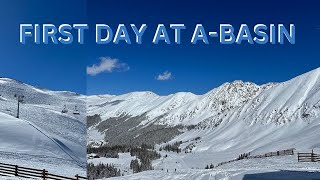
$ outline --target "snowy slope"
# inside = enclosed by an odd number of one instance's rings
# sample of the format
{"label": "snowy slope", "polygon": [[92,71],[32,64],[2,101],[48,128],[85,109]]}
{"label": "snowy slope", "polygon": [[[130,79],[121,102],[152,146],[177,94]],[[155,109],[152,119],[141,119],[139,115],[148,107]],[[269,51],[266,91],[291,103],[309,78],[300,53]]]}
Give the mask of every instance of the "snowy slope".
{"label": "snowy slope", "polygon": [[169,172],[162,170],[157,170],[147,171],[126,176],[111,178],[109,179],[126,180],[128,179],[133,180],[147,180],[151,179],[168,180],[183,180],[187,179],[202,180],[231,180],[254,179],[265,179],[269,180],[273,179],[282,180],[309,180],[320,179],[319,165],[316,163],[298,163],[296,160],[296,156],[291,156],[287,157],[274,157],[263,159],[254,159],[244,160],[225,165],[225,166],[217,168],[207,170],[203,169],[177,169],[176,173],[171,167]]}
{"label": "snowy slope", "polygon": [[18,119],[6,114],[0,113],[0,130],[1,128],[0,137],[1,138],[0,145],[0,151],[15,152],[26,153],[32,155],[41,155],[45,154],[49,156],[55,156],[59,157],[68,156],[63,151],[64,149],[59,147],[58,145],[39,128],[25,120]]}
{"label": "snowy slope", "polygon": [[[13,163],[23,166],[41,169],[46,167],[50,172],[69,176],[73,176],[77,173],[85,175],[86,149],[86,138],[85,111],[85,101],[83,96],[71,92],[61,91],[53,91],[41,89],[32,86],[18,81],[7,78],[0,78],[0,162]],[[16,94],[24,96],[24,102],[20,104],[20,119],[15,118],[17,111],[17,101],[14,95]],[[73,114],[75,106],[82,113],[78,115]],[[65,104],[69,112],[67,113],[61,113]],[[70,171],[66,171],[68,168]]]}

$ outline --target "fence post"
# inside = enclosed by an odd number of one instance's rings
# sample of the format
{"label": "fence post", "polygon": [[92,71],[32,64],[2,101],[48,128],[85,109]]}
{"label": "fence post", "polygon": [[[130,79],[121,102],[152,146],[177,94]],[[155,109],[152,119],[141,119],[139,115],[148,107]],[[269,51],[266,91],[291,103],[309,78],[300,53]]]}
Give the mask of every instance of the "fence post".
{"label": "fence post", "polygon": [[79,175],[77,174],[75,175],[76,179],[77,180],[79,180]]}
{"label": "fence post", "polygon": [[277,156],[281,155],[280,154],[279,150],[278,152],[277,150]]}
{"label": "fence post", "polygon": [[15,165],[15,176],[18,176],[18,165]]}
{"label": "fence post", "polygon": [[311,162],[315,162],[315,155],[313,150],[312,148],[311,158]]}
{"label": "fence post", "polygon": [[44,169],[43,168],[42,175],[43,180],[47,179],[46,178],[46,170]]}

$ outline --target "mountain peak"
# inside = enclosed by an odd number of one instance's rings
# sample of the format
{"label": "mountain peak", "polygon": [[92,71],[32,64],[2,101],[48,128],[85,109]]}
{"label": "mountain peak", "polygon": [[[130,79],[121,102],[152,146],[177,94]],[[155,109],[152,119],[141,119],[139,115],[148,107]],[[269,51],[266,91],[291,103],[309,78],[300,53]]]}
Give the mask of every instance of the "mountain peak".
{"label": "mountain peak", "polygon": [[309,75],[309,74],[314,77],[317,78],[319,78],[320,76],[320,67],[318,68],[317,68],[306,73],[301,75],[302,76],[307,75],[305,74]]}

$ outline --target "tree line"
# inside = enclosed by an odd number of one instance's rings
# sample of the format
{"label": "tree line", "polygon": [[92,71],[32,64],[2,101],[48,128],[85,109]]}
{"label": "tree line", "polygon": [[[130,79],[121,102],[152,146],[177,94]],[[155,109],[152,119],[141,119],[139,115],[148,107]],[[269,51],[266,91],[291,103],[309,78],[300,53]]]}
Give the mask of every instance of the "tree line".
{"label": "tree line", "polygon": [[176,142],[175,143],[171,145],[172,144],[167,144],[163,146],[162,145],[159,149],[159,151],[165,150],[164,151],[170,152],[169,151],[180,153],[181,152],[181,148],[178,147],[184,142],[180,141],[178,141]]}
{"label": "tree line", "polygon": [[131,156],[135,156],[138,158],[136,159],[131,161],[130,166],[130,167],[133,171],[133,173],[141,172],[144,171],[149,170],[153,170],[152,164],[152,160],[155,160],[160,158],[161,156],[159,153],[154,150],[153,146],[152,149],[151,149],[146,146],[143,146],[139,147],[135,147],[130,150],[130,154]]}
{"label": "tree line", "polygon": [[89,163],[87,166],[87,172],[89,179],[90,180],[106,178],[114,177],[118,176],[122,176],[121,175],[120,169],[115,168],[112,164],[102,164],[94,165],[93,163]]}
{"label": "tree line", "polygon": [[[130,169],[132,169],[134,173],[141,172],[147,170],[153,170],[152,164],[152,160],[158,159],[162,156],[158,152],[154,150],[154,146],[146,144],[141,144],[141,146],[125,145],[119,145],[109,146],[107,145],[99,147],[93,147],[87,146],[87,153],[89,154],[93,153],[97,155],[94,158],[104,157],[109,158],[119,158],[119,153],[130,153],[131,156],[135,156],[137,158],[131,161],[130,165]],[[92,164],[88,164],[88,175],[93,178],[97,179],[105,177],[109,177],[120,176],[120,170],[116,168],[112,165],[106,165],[100,164],[96,166]]]}

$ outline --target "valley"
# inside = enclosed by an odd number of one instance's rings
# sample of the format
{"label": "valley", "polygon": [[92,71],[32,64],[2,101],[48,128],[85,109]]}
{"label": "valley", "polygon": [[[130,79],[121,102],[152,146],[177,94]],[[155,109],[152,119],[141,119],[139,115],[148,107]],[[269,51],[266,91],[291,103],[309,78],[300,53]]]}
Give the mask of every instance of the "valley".
{"label": "valley", "polygon": [[[152,92],[134,92],[117,96],[113,95],[96,95],[87,97],[87,111],[89,118],[95,115],[100,118],[89,125],[88,130],[88,140],[87,145],[91,147],[112,146],[124,144],[130,146],[140,146],[145,143],[161,154],[160,158],[152,161],[152,168],[148,171],[124,176],[124,178],[135,179],[146,179],[151,175],[164,179],[183,179],[180,172],[191,172],[190,177],[197,179],[228,179],[228,177],[237,179],[236,174],[243,174],[240,179],[248,173],[254,172],[259,173],[285,171],[319,172],[318,163],[297,163],[297,152],[311,152],[312,149],[319,154],[320,148],[318,141],[320,134],[320,68],[319,68],[284,82],[259,85],[250,82],[236,81],[224,84],[202,95],[197,95],[187,92],[180,92],[166,96],[160,96]],[[248,153],[252,156],[291,148],[295,148],[295,156],[273,157],[262,160],[249,159],[217,167],[209,170],[205,170],[206,165],[216,165],[222,162],[238,158],[240,154]],[[164,145],[172,145],[177,142],[181,142],[178,147],[182,152],[176,152],[160,150]],[[278,167],[266,168],[270,160],[285,159]],[[256,168],[244,170],[239,164],[246,161],[251,167],[256,167],[255,163],[265,164]]]}

